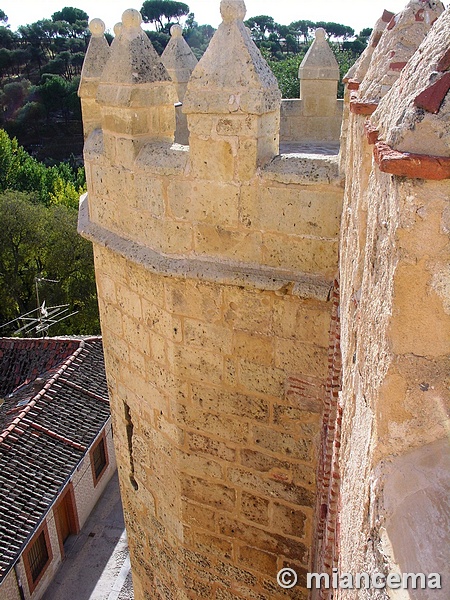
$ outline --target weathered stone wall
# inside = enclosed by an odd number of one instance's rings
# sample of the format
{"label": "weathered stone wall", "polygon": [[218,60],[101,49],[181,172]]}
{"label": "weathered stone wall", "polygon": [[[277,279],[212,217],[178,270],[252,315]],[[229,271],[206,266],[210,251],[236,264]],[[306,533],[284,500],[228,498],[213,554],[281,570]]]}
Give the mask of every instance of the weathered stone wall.
{"label": "weathered stone wall", "polygon": [[0,597],[10,600],[20,600],[20,593],[19,589],[16,575],[13,569],[5,578],[0,587]]}
{"label": "weathered stone wall", "polygon": [[[379,48],[409,48],[409,62],[399,70],[396,84],[392,79],[392,65],[381,60],[382,50],[373,52],[378,61],[368,69],[360,90],[354,93],[348,119],[346,159],[346,188],[341,235],[340,259],[343,374],[342,403],[344,408],[342,428],[339,570],[343,573],[404,572],[445,573],[447,569],[440,548],[448,546],[449,535],[443,499],[448,481],[448,385],[450,314],[448,310],[448,267],[450,256],[448,221],[450,185],[444,169],[450,155],[449,144],[445,145],[450,97],[444,95],[434,115],[417,105],[416,98],[436,80],[438,67],[449,47],[450,13],[439,4],[411,2],[403,13],[394,19],[381,38]],[[377,598],[388,594],[374,590],[340,590],[338,598]],[[409,590],[410,598],[428,598],[431,592]],[[384,97],[367,98],[368,90],[378,94],[385,81]],[[407,18],[422,28],[419,36],[414,26],[405,32]],[[446,590],[433,590],[433,597],[444,598]],[[365,119],[376,109],[368,124]],[[425,38],[430,26],[441,15]],[[431,13],[425,19],[424,9]]]}
{"label": "weathered stone wall", "polygon": [[[100,126],[91,131],[84,150],[89,193],[81,204],[79,228],[94,244],[102,329],[114,427],[116,451],[129,540],[136,598],[261,598],[307,598],[305,573],[312,569],[321,432],[328,372],[329,333],[332,304],[329,297],[338,263],[338,235],[343,193],[337,156],[279,155],[280,95],[276,81],[242,23],[246,8],[241,0],[221,2],[223,22],[191,76],[183,103],[190,133],[189,147],[171,144],[170,133],[176,129],[173,103],[178,95],[142,31],[137,11],[127,11],[107,62],[94,73]],[[288,564],[297,570],[300,580],[297,588],[284,591],[276,582],[277,571]]]}
{"label": "weathered stone wall", "polygon": [[[330,317],[328,303],[269,291],[159,276],[129,262],[107,249],[96,248],[96,262],[102,322],[110,384],[125,513],[133,559],[133,572],[136,597],[152,597],[159,588],[179,589],[190,595],[194,589],[200,598],[227,597],[226,588],[247,598],[256,590],[264,597],[282,597],[273,580],[278,570],[287,562],[301,574],[311,567],[318,449],[327,365],[327,331]],[[127,437],[127,420],[133,424],[132,440]]]}

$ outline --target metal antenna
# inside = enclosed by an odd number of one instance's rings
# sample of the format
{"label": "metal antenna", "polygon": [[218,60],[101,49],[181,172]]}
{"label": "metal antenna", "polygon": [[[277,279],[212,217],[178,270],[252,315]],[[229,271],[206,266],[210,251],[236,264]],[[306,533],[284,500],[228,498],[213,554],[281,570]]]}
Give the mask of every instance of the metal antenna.
{"label": "metal antenna", "polygon": [[69,304],[47,307],[44,299],[41,306],[39,294],[39,283],[43,281],[54,283],[61,283],[57,280],[53,280],[40,277],[35,277],[35,285],[37,308],[32,310],[5,324],[0,325],[0,329],[16,323],[24,323],[14,333],[15,336],[23,332],[28,333],[33,331],[45,337],[50,327],[78,313],[80,311],[74,311],[69,314]]}

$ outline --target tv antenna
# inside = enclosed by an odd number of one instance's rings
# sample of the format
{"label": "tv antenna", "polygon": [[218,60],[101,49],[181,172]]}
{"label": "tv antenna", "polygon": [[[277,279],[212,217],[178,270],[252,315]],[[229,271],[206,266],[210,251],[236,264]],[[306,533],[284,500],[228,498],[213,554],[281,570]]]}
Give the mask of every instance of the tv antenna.
{"label": "tv antenna", "polygon": [[35,285],[37,308],[30,311],[0,326],[0,329],[4,328],[15,323],[22,324],[22,326],[15,330],[13,335],[17,335],[23,332],[25,334],[33,332],[42,335],[42,338],[46,336],[49,328],[54,325],[78,313],[79,311],[70,312],[69,304],[47,307],[44,299],[41,305],[39,294],[39,282],[60,283],[59,280],[55,280],[39,277],[35,277]]}

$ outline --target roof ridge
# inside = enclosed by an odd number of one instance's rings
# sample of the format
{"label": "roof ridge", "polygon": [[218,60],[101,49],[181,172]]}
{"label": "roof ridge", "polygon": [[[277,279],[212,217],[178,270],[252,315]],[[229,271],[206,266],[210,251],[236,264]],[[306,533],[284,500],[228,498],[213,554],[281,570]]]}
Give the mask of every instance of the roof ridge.
{"label": "roof ridge", "polygon": [[62,365],[58,370],[46,383],[43,387],[28,403],[20,413],[4,431],[0,435],[0,445],[4,442],[10,433],[11,433],[16,429],[23,419],[59,378],[78,357],[84,349],[86,345],[85,340],[79,340],[79,347],[68,357],[67,357]]}

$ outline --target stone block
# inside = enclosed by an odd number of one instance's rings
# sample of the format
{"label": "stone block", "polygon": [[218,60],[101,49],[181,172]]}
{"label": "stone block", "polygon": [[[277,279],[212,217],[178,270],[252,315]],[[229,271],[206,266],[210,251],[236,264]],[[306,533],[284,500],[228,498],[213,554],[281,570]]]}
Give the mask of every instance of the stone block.
{"label": "stone block", "polygon": [[279,432],[267,427],[255,426],[253,429],[254,444],[261,449],[267,450],[283,459],[292,459],[301,460],[307,462],[312,462],[315,458],[315,449],[313,444],[311,438],[307,439]]}
{"label": "stone block", "polygon": [[245,330],[257,333],[264,334],[271,333],[272,329],[272,313],[273,299],[271,295],[255,291],[231,287],[227,287],[224,291],[224,321],[237,330]]}
{"label": "stone block", "polygon": [[294,340],[277,339],[275,353],[275,367],[284,368],[287,373],[294,374],[302,374],[325,379],[328,371],[328,354],[326,349],[310,343],[299,343]]}
{"label": "stone block", "polygon": [[200,455],[206,455],[229,462],[235,462],[236,453],[235,449],[223,442],[211,438],[206,435],[202,435],[198,433],[188,433],[187,437],[189,450]]}
{"label": "stone block", "polygon": [[295,236],[285,236],[269,233],[263,235],[263,262],[269,266],[281,268],[298,270],[301,272],[320,274],[331,277],[335,274],[338,264],[338,242],[314,238]]}
{"label": "stone block", "polygon": [[252,525],[242,523],[226,516],[219,517],[218,524],[220,533],[224,536],[228,536],[232,538],[236,541],[243,542],[254,548],[258,548],[274,554],[279,557],[283,556],[297,560],[303,561],[307,560],[308,553],[306,548],[301,541],[288,538],[283,536]]}
{"label": "stone block", "polygon": [[280,186],[276,187],[269,186],[262,188],[258,196],[252,195],[248,198],[249,202],[241,201],[241,211],[245,212],[255,228],[267,231],[298,235],[306,235],[318,238],[337,238],[339,230],[342,201],[342,191],[328,189],[318,186],[299,187],[293,186],[291,190]]}
{"label": "stone block", "polygon": [[228,486],[222,484],[214,483],[210,481],[196,477],[182,474],[181,477],[181,493],[183,497],[194,502],[219,509],[223,511],[233,512],[236,505],[236,491]]}
{"label": "stone block", "polygon": [[239,385],[249,392],[255,392],[272,396],[279,397],[283,394],[285,373],[283,369],[279,369],[242,360],[240,360],[238,370],[238,379]]}
{"label": "stone block", "polygon": [[203,505],[195,504],[191,502],[183,502],[183,522],[194,529],[202,529],[214,532],[216,528],[216,512]]}
{"label": "stone block", "polygon": [[169,204],[172,215],[177,219],[183,219],[192,222],[204,222],[209,224],[225,226],[236,225],[238,221],[238,206],[239,188],[233,184],[199,181],[187,187],[184,183],[175,183],[169,186]]}
{"label": "stone block", "polygon": [[330,314],[328,304],[324,303],[320,304],[312,301],[306,301],[300,302],[296,299],[288,297],[283,297],[275,299],[274,308],[274,329],[279,335],[279,337],[301,340],[307,342],[314,340],[314,344],[327,349],[329,342]]}
{"label": "stone block", "polygon": [[253,264],[260,262],[262,254],[262,234],[258,232],[253,233],[238,231],[220,226],[206,225],[199,225],[195,227],[194,237],[195,241],[195,254],[200,255],[227,258],[236,261]]}
{"label": "stone block", "polygon": [[268,366],[274,366],[274,339],[271,337],[240,331],[236,331],[234,335],[233,354],[238,357],[250,362]]}
{"label": "stone block", "polygon": [[162,217],[165,213],[165,199],[164,188],[162,179],[153,178],[151,182],[149,181],[147,177],[139,173],[136,177],[136,193],[134,196],[134,208],[146,211],[154,217]]}
{"label": "stone block", "polygon": [[200,382],[208,382],[214,384],[220,384],[223,379],[223,357],[218,354],[212,352],[191,347],[175,347],[169,357],[169,362],[173,371],[181,377],[190,380]]}
{"label": "stone block", "polygon": [[269,417],[269,402],[260,397],[241,394],[231,391],[218,388],[212,388],[196,385],[192,385],[192,402],[204,410],[224,414],[233,415],[240,418],[258,421],[267,421]]}
{"label": "stone block", "polygon": [[221,319],[222,301],[222,297],[223,291],[221,287],[213,284],[208,284],[193,280],[173,280],[166,281],[165,287],[166,301],[166,309],[176,315],[184,316],[206,321],[213,323]]}
{"label": "stone block", "polygon": [[249,546],[241,546],[238,550],[238,563],[245,567],[264,574],[273,573],[277,573],[277,555]]}
{"label": "stone block", "polygon": [[178,405],[174,410],[175,418],[179,425],[190,430],[198,432],[206,436],[211,436],[214,438],[221,438],[226,442],[241,444],[247,442],[249,435],[249,425],[241,420],[194,409],[189,406],[184,406]]}
{"label": "stone block", "polygon": [[184,542],[188,545],[195,551],[202,554],[210,556],[215,556],[228,560],[232,559],[233,551],[233,545],[231,541],[223,538],[190,528],[185,527],[184,534]]}
{"label": "stone block", "polygon": [[275,502],[274,502],[272,510],[272,521],[273,525],[279,532],[299,538],[304,538],[305,532],[305,524],[307,517],[303,511],[296,508]]}
{"label": "stone block", "polygon": [[214,180],[221,182],[229,182],[233,180],[235,175],[235,158],[233,154],[232,146],[228,141],[212,139],[203,139],[194,134],[191,128],[190,143],[190,152],[191,168],[198,179],[207,181],[211,179],[211,174],[214,173]]}
{"label": "stone block", "polygon": [[228,354],[232,354],[232,331],[228,328],[221,325],[210,324],[206,322],[185,318],[183,321],[183,338],[185,344],[191,345],[211,350],[218,353]]}
{"label": "stone block", "polygon": [[269,508],[270,504],[268,500],[246,492],[242,492],[241,498],[240,513],[242,514],[243,518],[256,523],[267,526],[269,523]]}

